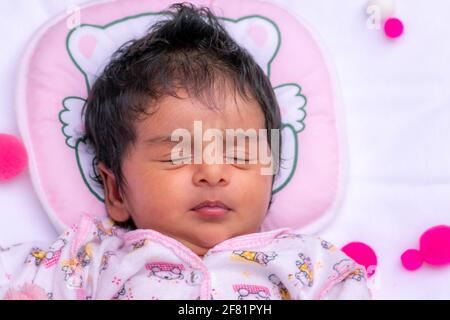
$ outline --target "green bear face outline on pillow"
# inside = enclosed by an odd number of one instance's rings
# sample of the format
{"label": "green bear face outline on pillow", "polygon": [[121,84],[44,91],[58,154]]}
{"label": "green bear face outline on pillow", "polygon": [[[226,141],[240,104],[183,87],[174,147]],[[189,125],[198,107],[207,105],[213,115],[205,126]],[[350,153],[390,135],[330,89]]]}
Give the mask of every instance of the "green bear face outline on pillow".
{"label": "green bear face outline on pillow", "polygon": [[[142,36],[148,27],[164,16],[158,13],[142,13],[117,20],[105,25],[82,24],[68,33],[66,40],[66,48],[71,60],[84,77],[86,86],[86,97],[96,75],[100,74],[108,62],[111,55],[121,45],[132,38],[130,32],[137,38]],[[301,86],[295,83],[284,83],[273,88],[281,109],[282,119],[282,156],[283,162],[272,190],[273,195],[282,190],[292,179],[298,164],[298,134],[304,130],[306,114],[304,109],[307,103],[307,98],[301,91]],[[238,19],[220,18],[225,28],[235,40],[239,44],[249,51],[270,79],[271,64],[275,59],[281,45],[281,34],[275,22],[261,15],[248,15]],[[104,203],[103,189],[92,180],[93,168],[95,158],[89,148],[80,138],[83,133],[83,120],[81,114],[86,98],[75,96],[66,96],[62,102],[62,108],[58,115],[59,120],[62,125],[61,131],[65,138],[65,143],[69,148],[74,149],[78,167],[84,182],[92,194]]]}

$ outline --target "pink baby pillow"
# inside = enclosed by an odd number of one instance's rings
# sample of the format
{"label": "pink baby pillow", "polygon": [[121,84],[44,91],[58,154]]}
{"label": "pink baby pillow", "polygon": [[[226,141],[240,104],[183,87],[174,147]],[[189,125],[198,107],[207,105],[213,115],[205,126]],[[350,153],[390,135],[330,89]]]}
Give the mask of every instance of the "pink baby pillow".
{"label": "pink baby pillow", "polygon": [[[119,0],[96,3],[80,8],[81,26],[70,29],[69,22],[73,17],[62,15],[49,22],[39,30],[30,43],[22,62],[17,93],[19,127],[29,155],[32,180],[38,196],[51,220],[59,231],[77,222],[83,213],[99,216],[106,215],[102,190],[91,178],[93,174],[93,155],[79,139],[83,132],[81,110],[93,81],[108,62],[112,53],[126,41],[143,36],[150,25],[162,17],[157,12],[167,8],[173,1],[149,1]],[[334,81],[327,63],[312,32],[301,22],[275,5],[255,1],[220,0],[216,1],[192,1],[197,5],[208,5],[216,13],[235,40],[250,51],[271,80],[281,109],[283,124],[282,136],[283,140],[282,156],[286,160],[273,189],[274,203],[262,227],[263,231],[285,226],[303,228],[309,232],[315,232],[334,216],[342,189],[342,148]]]}

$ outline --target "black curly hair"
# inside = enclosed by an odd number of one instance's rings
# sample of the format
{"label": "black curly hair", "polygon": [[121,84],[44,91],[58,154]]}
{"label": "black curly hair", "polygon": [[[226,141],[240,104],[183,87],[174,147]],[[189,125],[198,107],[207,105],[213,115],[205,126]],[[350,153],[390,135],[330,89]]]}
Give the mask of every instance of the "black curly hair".
{"label": "black curly hair", "polygon": [[[91,147],[95,155],[93,164],[94,174],[92,178],[103,187],[103,182],[96,168],[98,162],[102,162],[114,173],[119,191],[127,184],[122,172],[122,161],[130,146],[136,142],[135,121],[143,120],[155,111],[151,104],[168,95],[177,97],[176,91],[181,88],[185,89],[191,97],[198,99],[206,105],[214,107],[217,93],[214,86],[218,84],[231,83],[238,94],[248,100],[255,99],[260,106],[265,118],[265,127],[270,134],[271,129],[281,129],[281,119],[278,104],[270,81],[248,51],[237,44],[219,22],[216,16],[207,7],[197,7],[188,3],[178,3],[161,12],[163,18],[151,26],[144,37],[127,42],[116,51],[102,73],[93,84],[83,109],[85,132],[81,139]],[[281,151],[281,136],[280,134],[279,148]],[[269,146],[271,146],[270,135],[268,134]]]}

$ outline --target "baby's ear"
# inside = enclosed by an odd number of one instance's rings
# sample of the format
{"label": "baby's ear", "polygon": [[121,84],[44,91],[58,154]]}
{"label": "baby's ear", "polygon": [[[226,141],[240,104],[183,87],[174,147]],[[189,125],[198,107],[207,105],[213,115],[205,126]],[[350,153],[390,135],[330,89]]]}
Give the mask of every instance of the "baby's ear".
{"label": "baby's ear", "polygon": [[105,197],[104,197],[106,209],[110,218],[117,222],[124,222],[129,220],[130,216],[124,205],[124,200],[118,189],[116,178],[112,172],[103,162],[99,162],[97,166],[97,170],[101,177],[103,182],[104,190]]}

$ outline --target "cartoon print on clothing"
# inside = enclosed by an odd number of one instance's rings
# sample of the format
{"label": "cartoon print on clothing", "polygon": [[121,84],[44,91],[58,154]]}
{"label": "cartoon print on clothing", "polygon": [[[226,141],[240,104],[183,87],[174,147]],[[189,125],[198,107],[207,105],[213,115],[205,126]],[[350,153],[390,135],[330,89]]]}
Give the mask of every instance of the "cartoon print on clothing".
{"label": "cartoon print on clothing", "polygon": [[65,239],[59,239],[46,251],[37,247],[32,248],[30,253],[25,262],[26,264],[35,262],[33,263],[37,266],[40,266],[42,263],[46,269],[54,265],[58,262],[61,255],[61,251],[67,242]]}
{"label": "cartoon print on clothing", "polygon": [[291,296],[290,296],[289,292],[286,287],[282,282],[278,276],[274,274],[270,274],[268,278],[271,282],[277,286],[278,288],[279,293],[283,301],[284,300],[291,300]]}
{"label": "cartoon print on clothing", "polygon": [[190,285],[199,285],[203,279],[203,278],[202,274],[198,271],[192,271],[190,274],[189,280],[186,280],[186,283]]}
{"label": "cartoon print on clothing", "polygon": [[122,296],[123,297],[124,297],[126,293],[126,288],[124,283],[120,289],[112,298],[112,300],[120,300]]}
{"label": "cartoon print on clothing", "polygon": [[60,238],[53,244],[52,245],[46,253],[46,254],[45,258],[43,262],[45,267],[48,268],[56,264],[59,260],[61,256],[62,250],[65,246],[67,244],[67,240],[65,239]]}
{"label": "cartoon print on clothing", "polygon": [[110,259],[112,256],[116,256],[116,253],[113,251],[106,251],[103,255],[101,260],[100,271],[100,272],[104,271],[108,268],[110,260]]}
{"label": "cartoon print on clothing", "polygon": [[[122,233],[121,229],[116,230],[117,235],[106,238],[99,244],[94,220],[89,215],[82,222],[76,234],[70,237],[58,238],[51,247],[38,244],[29,244],[19,247],[0,250],[0,298],[11,289],[18,289],[32,279],[33,284],[45,289],[45,299],[87,299],[108,298],[124,300],[129,299],[152,299],[171,298],[190,299],[201,298],[253,300],[336,298],[371,298],[367,286],[365,268],[352,260],[338,249],[334,254],[329,251],[332,246],[318,238],[305,236],[301,241],[297,238],[276,240],[273,232],[261,236],[261,241],[255,241],[251,248],[244,247],[248,241],[234,243],[219,250],[211,250],[203,265],[198,261],[192,261],[192,250],[160,240],[161,235],[148,232],[145,236]],[[46,269],[45,264],[54,266]],[[297,234],[293,230],[289,236]],[[30,264],[24,265],[26,258]]]}
{"label": "cartoon print on clothing", "polygon": [[337,247],[335,246],[329,242],[324,240],[321,240],[321,246],[325,249],[330,250],[328,251],[333,252],[337,250]]}
{"label": "cartoon print on clothing", "polygon": [[135,250],[136,250],[143,247],[148,244],[149,240],[145,238],[143,239],[142,239],[138,241],[134,242],[131,244],[134,251]]}
{"label": "cartoon print on clothing", "polygon": [[270,300],[270,292],[268,288],[264,286],[257,285],[243,284],[237,284],[233,285],[233,290],[238,293],[238,299],[241,300]]}
{"label": "cartoon print on clothing", "polygon": [[115,300],[121,299],[123,298],[127,300],[132,300],[136,297],[134,297],[133,288],[131,287],[127,287],[125,283],[119,291],[113,298]]}
{"label": "cartoon print on clothing", "polygon": [[72,288],[83,288],[83,269],[91,263],[93,256],[92,243],[88,243],[85,245],[81,246],[77,253],[75,258],[70,259],[66,260],[61,263],[62,268],[61,269],[65,274],[64,278],[68,286]]}
{"label": "cartoon print on clothing", "polygon": [[83,277],[81,273],[81,268],[77,260],[75,259],[71,259],[62,262],[62,267],[61,269],[64,273],[64,279],[69,287],[72,288],[82,288],[83,286]]}
{"label": "cartoon print on clothing", "polygon": [[77,254],[77,259],[79,264],[83,267],[85,267],[90,264],[91,259],[92,261],[93,254],[92,250],[92,246],[91,242],[80,248]]}
{"label": "cartoon print on clothing", "polygon": [[33,263],[36,265],[34,266],[39,266],[45,257],[46,253],[44,250],[37,247],[33,247],[31,250],[31,251],[25,262],[26,264]]}
{"label": "cartoon print on clothing", "polygon": [[361,280],[366,279],[365,272],[363,268],[358,268],[351,272],[350,274],[350,278],[356,281],[363,281]]}
{"label": "cartoon print on clothing", "polygon": [[274,260],[277,255],[275,252],[266,252],[268,253],[258,251],[238,250],[236,250],[232,252],[232,254],[244,259],[250,261],[257,263],[261,265],[266,266],[270,261]]}
{"label": "cartoon print on clothing", "polygon": [[168,280],[183,279],[184,277],[182,273],[184,270],[184,264],[178,264],[163,262],[156,262],[154,263],[147,263],[145,266],[146,269],[150,271],[148,277],[155,276],[161,279]]}
{"label": "cartoon print on clothing", "polygon": [[305,256],[302,252],[298,254],[300,259],[296,261],[296,265],[299,270],[299,272],[295,273],[295,277],[305,286],[311,287],[313,284],[313,271],[312,267],[311,260],[310,258]]}
{"label": "cartoon print on clothing", "polygon": [[304,238],[302,234],[292,233],[283,233],[285,234],[278,235],[274,238],[277,239],[295,239],[299,239],[304,240]]}
{"label": "cartoon print on clothing", "polygon": [[16,247],[19,247],[23,245],[23,243],[17,243],[10,246],[6,247],[4,247],[0,246],[0,252],[5,252],[10,250]]}
{"label": "cartoon print on clothing", "polygon": [[332,279],[338,279],[347,274],[350,270],[354,269],[354,268],[356,264],[355,262],[347,258],[345,258],[334,264],[332,270],[333,268],[334,273],[330,276],[327,278]]}
{"label": "cartoon print on clothing", "polygon": [[118,235],[116,233],[116,228],[115,224],[113,220],[109,219],[105,222],[109,225],[105,227],[101,220],[94,219],[94,223],[97,229],[96,234],[99,240],[101,241],[108,237],[114,236]]}

